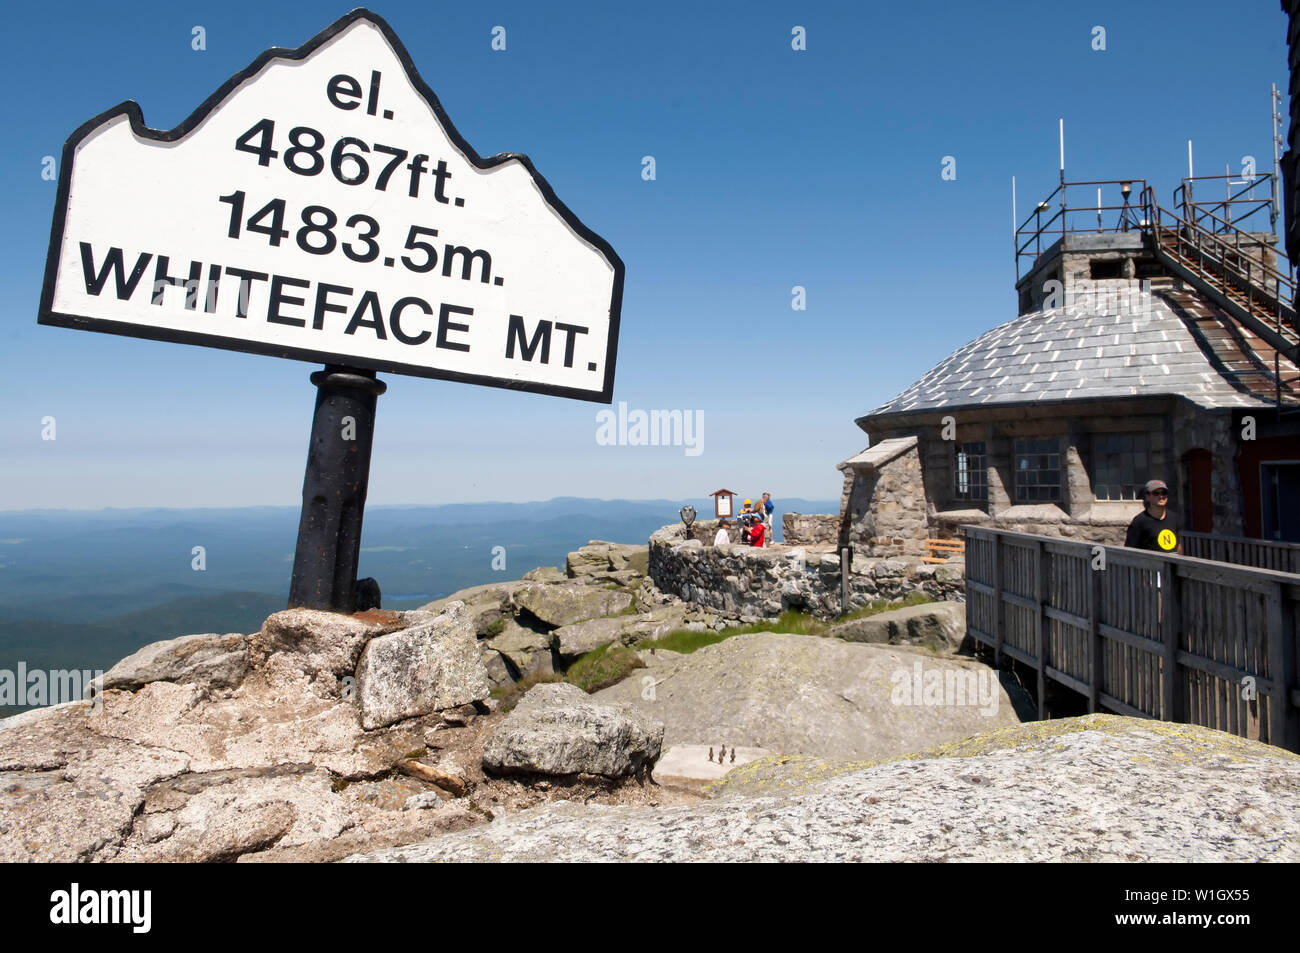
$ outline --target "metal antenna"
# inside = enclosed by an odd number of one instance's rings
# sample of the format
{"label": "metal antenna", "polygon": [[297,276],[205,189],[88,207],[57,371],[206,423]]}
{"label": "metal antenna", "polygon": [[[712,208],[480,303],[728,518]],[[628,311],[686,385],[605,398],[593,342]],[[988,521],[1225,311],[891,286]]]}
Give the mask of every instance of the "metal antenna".
{"label": "metal antenna", "polygon": [[1014,174],[1011,178],[1011,192],[1013,212],[1013,251],[1018,269],[1018,231],[1019,225],[1017,213],[1016,182]]}
{"label": "metal antenna", "polygon": [[1060,182],[1063,187],[1065,183],[1065,153],[1064,144],[1063,117],[1059,119],[1059,141],[1060,163]]}
{"label": "metal antenna", "polygon": [[1272,233],[1276,240],[1277,234],[1277,222],[1279,215],[1279,194],[1278,185],[1280,177],[1279,147],[1285,144],[1279,133],[1279,128],[1283,118],[1278,110],[1281,103],[1281,94],[1273,82],[1272,87],[1272,100],[1271,105],[1273,128],[1273,165],[1272,204],[1270,213]]}

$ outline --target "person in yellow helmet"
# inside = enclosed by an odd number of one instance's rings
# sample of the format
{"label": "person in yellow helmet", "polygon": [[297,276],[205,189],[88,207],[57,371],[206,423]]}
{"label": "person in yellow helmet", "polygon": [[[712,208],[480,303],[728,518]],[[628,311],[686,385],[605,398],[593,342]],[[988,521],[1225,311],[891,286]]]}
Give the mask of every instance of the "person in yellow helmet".
{"label": "person in yellow helmet", "polygon": [[752,500],[744,499],[742,509],[738,515],[737,521],[741,529],[741,542],[747,544],[750,542],[750,528],[757,517],[757,514],[753,507]]}

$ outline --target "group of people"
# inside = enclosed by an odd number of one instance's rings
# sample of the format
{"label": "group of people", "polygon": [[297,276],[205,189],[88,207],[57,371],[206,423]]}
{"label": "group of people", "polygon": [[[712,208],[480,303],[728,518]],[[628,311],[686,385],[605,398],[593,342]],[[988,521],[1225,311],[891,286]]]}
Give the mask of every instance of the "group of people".
{"label": "group of people", "polygon": [[[1128,529],[1125,546],[1165,552],[1181,552],[1181,544],[1178,539],[1176,522],[1167,509],[1169,490],[1163,481],[1152,479],[1143,487],[1142,495],[1145,509],[1134,518]],[[774,506],[769,492],[764,492],[756,505],[751,499],[745,499],[736,520],[739,527],[739,542],[757,547],[769,546],[772,536],[772,517]],[[730,544],[731,521],[723,517],[715,534],[714,546]]]}
{"label": "group of people", "polygon": [[[764,492],[756,505],[751,499],[744,499],[742,509],[736,518],[740,531],[739,543],[760,547],[769,545],[772,537],[772,518],[774,507],[770,492]],[[720,521],[713,545],[725,545],[731,542],[729,530],[732,524],[725,518]]]}

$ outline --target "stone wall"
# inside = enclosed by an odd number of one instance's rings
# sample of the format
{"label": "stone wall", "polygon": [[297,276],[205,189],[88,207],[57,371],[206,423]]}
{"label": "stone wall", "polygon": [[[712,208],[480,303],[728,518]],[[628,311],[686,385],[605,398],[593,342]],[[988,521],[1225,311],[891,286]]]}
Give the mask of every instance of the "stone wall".
{"label": "stone wall", "polygon": [[1139,503],[1106,503],[1095,505],[1087,518],[1071,518],[1053,504],[1023,505],[1010,508],[995,518],[978,511],[966,511],[962,514],[940,512],[936,517],[936,536],[943,538],[961,538],[960,525],[969,524],[987,528],[1036,535],[1053,536],[1075,541],[1117,546],[1123,545],[1128,525],[1141,508]]}
{"label": "stone wall", "polygon": [[788,512],[782,515],[783,541],[785,545],[798,546],[835,546],[839,538],[841,523],[841,514],[817,514],[811,515]]}
{"label": "stone wall", "polygon": [[847,518],[849,523],[848,544],[876,556],[907,555],[922,556],[926,552],[924,542],[930,533],[920,455],[915,447],[878,467],[850,470],[855,474],[847,505]]}
{"label": "stone wall", "polygon": [[[659,590],[746,622],[775,617],[792,608],[827,620],[840,615],[840,559],[836,554],[808,552],[796,547],[756,548],[740,545],[712,547],[694,538],[688,540],[681,524],[672,524],[657,531],[649,540],[649,573]],[[882,599],[895,600],[919,590],[937,600],[964,601],[964,576],[961,562],[933,566],[908,558],[871,559],[858,555],[852,560],[849,609],[858,608]]]}

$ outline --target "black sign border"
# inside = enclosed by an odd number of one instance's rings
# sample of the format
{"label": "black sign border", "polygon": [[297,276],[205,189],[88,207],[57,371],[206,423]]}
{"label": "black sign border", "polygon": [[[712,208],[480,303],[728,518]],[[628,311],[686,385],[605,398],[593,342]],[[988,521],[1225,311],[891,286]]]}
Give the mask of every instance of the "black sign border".
{"label": "black sign border", "polygon": [[[612,403],[625,266],[610,244],[582,223],[561,200],[525,154],[501,153],[485,159],[479,155],[457,130],[435,94],[419,74],[406,48],[384,18],[363,7],[354,9],[295,50],[273,47],[263,52],[249,66],[226,81],[177,127],[164,131],[146,127],[140,106],[131,99],[111,108],[81,125],[64,143],[57,196],[37,324],[92,331],[320,363],[351,366],[399,374],[487,386],[604,403]],[[323,351],[233,339],[204,332],[171,330],[54,311],[52,307],[62,245],[75,150],[82,140],[116,117],[127,115],[134,135],[162,142],[181,140],[227,99],[237,86],[257,73],[273,59],[301,60],[360,19],[377,26],[401,63],[411,84],[426,100],[446,135],[477,168],[486,170],[510,161],[519,161],[529,173],[548,205],[581,237],[601,252],[614,271],[606,365],[602,391],[598,394],[585,389],[423,367]]]}

